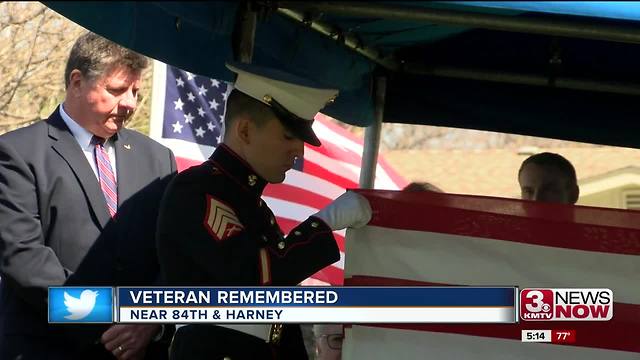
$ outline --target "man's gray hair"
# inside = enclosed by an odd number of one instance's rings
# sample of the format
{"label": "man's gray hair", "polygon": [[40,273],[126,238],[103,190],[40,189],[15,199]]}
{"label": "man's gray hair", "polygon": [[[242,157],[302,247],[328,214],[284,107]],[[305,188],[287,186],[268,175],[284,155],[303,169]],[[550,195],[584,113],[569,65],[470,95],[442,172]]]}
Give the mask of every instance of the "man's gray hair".
{"label": "man's gray hair", "polygon": [[121,46],[94,33],[89,32],[80,36],[76,41],[71,50],[65,69],[65,89],[69,86],[71,72],[76,69],[90,79],[95,79],[99,78],[115,68],[121,66],[125,67],[134,72],[140,72],[148,66],[149,62],[148,58],[131,50]]}

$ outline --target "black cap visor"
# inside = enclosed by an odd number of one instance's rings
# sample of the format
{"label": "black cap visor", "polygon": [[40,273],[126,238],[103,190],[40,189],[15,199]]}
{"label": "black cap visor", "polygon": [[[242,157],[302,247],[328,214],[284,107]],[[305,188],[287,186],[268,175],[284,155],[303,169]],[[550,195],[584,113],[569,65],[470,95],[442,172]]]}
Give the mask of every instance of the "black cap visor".
{"label": "black cap visor", "polygon": [[292,132],[295,136],[307,143],[314,146],[321,146],[321,142],[312,129],[313,119],[309,120],[301,118],[290,112],[277,102],[275,99],[269,98],[268,103],[276,116],[286,128]]}

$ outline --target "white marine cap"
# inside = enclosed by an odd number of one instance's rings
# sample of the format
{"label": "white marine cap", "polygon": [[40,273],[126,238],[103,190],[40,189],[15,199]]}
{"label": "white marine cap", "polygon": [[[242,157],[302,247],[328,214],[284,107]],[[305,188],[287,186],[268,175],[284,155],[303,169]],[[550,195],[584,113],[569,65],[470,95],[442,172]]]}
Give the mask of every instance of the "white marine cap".
{"label": "white marine cap", "polygon": [[285,126],[301,139],[309,144],[317,146],[321,145],[320,141],[312,130],[312,126],[315,115],[328,104],[333,101],[338,94],[338,90],[329,88],[318,83],[277,69],[248,64],[234,62],[225,64],[229,69],[238,75],[234,85],[235,89],[271,107],[275,114]]}

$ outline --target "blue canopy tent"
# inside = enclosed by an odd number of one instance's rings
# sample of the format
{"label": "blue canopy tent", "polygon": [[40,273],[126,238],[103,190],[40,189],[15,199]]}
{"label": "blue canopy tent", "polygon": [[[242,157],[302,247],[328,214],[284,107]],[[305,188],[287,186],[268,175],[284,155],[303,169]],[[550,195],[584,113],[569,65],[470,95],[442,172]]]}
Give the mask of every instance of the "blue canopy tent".
{"label": "blue canopy tent", "polygon": [[[340,97],[325,111],[329,115],[354,125],[371,126],[362,172],[374,165],[380,121],[479,129],[587,142],[640,148],[640,126],[638,106],[640,93],[640,3],[634,2],[357,2],[317,2],[253,1],[240,3],[228,2],[44,2],[47,6],[86,28],[146,55],[193,72],[224,80],[232,80],[232,74],[223,66],[226,61],[243,57],[255,63],[284,69],[340,89]],[[361,176],[361,185],[369,186],[372,173]]]}

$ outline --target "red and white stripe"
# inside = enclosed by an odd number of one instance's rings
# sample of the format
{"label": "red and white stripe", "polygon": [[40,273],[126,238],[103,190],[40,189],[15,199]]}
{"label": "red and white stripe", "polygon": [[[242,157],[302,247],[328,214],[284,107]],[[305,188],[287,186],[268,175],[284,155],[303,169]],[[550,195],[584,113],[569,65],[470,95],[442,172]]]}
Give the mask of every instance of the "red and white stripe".
{"label": "red and white stripe", "polygon": [[[450,285],[516,285],[520,287],[553,288],[610,288],[614,294],[614,318],[607,322],[523,322],[511,325],[398,324],[394,325],[354,326],[346,330],[347,338],[343,354],[350,359],[378,359],[396,356],[405,359],[423,359],[425,354],[438,359],[567,359],[640,359],[640,342],[636,336],[640,329],[640,212],[536,203],[506,199],[433,193],[411,193],[376,191],[362,191],[371,203],[375,215],[369,225],[359,230],[349,230],[346,250],[349,255],[345,271],[346,285],[404,285],[427,284]],[[520,342],[521,329],[573,329],[577,331],[577,342],[571,346],[544,344],[524,344]]]}
{"label": "red and white stripe", "polygon": [[108,154],[102,143],[95,145],[95,156],[98,169],[100,186],[106,201],[107,207],[111,217],[114,217],[117,211],[118,200],[117,199],[117,183],[111,165]]}
{"label": "red and white stripe", "polygon": [[[322,143],[322,147],[305,146],[304,171],[289,170],[282,184],[269,185],[265,190],[263,197],[274,213],[282,229],[286,233],[340,195],[347,189],[358,187],[363,142],[348,131],[333,123],[324,115],[318,113],[313,126],[314,130]],[[215,148],[180,140],[162,138],[162,123],[165,81],[164,64],[155,61],[154,70],[154,85],[150,132],[151,137],[174,151],[179,171],[199,164],[210,156]],[[335,233],[342,259],[312,276],[316,280],[338,285],[343,284],[344,254],[344,231]],[[375,187],[382,189],[400,189],[406,185],[406,181],[397,174],[381,157],[377,165]]]}

